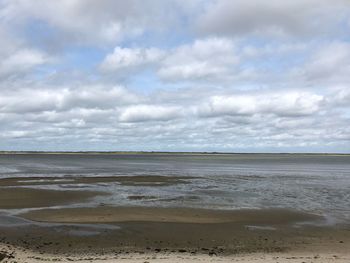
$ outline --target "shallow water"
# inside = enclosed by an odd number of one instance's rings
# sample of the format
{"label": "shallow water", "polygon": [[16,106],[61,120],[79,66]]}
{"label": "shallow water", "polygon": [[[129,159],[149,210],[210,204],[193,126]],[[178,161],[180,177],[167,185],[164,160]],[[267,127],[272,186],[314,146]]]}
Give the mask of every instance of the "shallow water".
{"label": "shallow water", "polygon": [[[350,218],[350,156],[342,155],[237,154],[229,155],[193,155],[159,154],[155,155],[147,154],[89,155],[39,154],[28,154],[24,155],[0,155],[0,178],[37,176],[42,177],[57,177],[144,176],[165,176],[170,177],[183,176],[187,177],[186,183],[160,184],[154,183],[128,184],[117,182],[100,182],[72,184],[58,180],[53,184],[45,185],[45,179],[40,184],[31,187],[61,189],[100,190],[110,192],[111,196],[99,197],[91,201],[88,205],[104,204],[109,205],[134,205],[192,207],[229,209],[250,208],[290,208],[315,213],[324,214],[334,222],[338,220],[349,222]],[[83,204],[74,204],[78,206]]]}

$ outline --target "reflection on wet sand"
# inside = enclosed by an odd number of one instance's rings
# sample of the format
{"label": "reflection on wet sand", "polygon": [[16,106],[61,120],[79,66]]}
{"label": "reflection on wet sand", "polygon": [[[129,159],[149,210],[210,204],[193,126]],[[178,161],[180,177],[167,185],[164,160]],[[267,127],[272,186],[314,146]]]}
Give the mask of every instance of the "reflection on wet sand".
{"label": "reflection on wet sand", "polygon": [[24,186],[47,185],[54,185],[77,184],[85,184],[108,183],[118,183],[122,185],[129,186],[167,186],[179,184],[186,184],[190,183],[189,179],[194,179],[194,177],[167,176],[144,175],[138,176],[109,176],[87,177],[72,176],[56,177],[20,177],[4,178],[0,179],[0,186]]}

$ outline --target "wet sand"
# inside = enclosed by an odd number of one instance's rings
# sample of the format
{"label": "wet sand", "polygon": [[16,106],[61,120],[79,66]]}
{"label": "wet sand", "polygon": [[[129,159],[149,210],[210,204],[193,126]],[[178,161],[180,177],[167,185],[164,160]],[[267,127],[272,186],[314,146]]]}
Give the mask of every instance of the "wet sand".
{"label": "wet sand", "polygon": [[[163,186],[181,184],[186,184],[193,178],[185,177],[141,176],[75,177],[57,177],[5,178],[0,180],[0,209],[4,209],[4,215],[0,214],[0,262],[44,262],[53,261],[68,262],[72,261],[85,262],[233,262],[299,262],[350,262],[350,226],[345,224],[339,225],[323,225],[327,222],[322,216],[303,212],[283,209],[239,210],[222,210],[183,208],[137,207],[133,206],[117,207],[101,205],[96,207],[60,208],[52,208],[52,206],[71,204],[83,204],[91,198],[108,194],[103,192],[80,190],[56,190],[25,188],[31,186],[108,183],[115,183],[134,186]],[[20,208],[38,208],[9,216],[5,212]],[[129,200],[149,199],[156,198],[156,196],[130,195]]]}
{"label": "wet sand", "polygon": [[184,262],[229,262],[241,260],[248,262],[311,262],[317,258],[317,262],[327,262],[331,259],[337,262],[348,262],[350,247],[350,227],[346,225],[327,226],[317,225],[322,222],[322,217],[310,214],[282,209],[225,211],[219,210],[179,208],[102,207],[92,208],[71,208],[35,210],[17,215],[26,219],[26,224],[14,226],[0,226],[0,249],[5,257],[14,257],[11,262],[75,261],[84,262],[146,262],[176,262],[180,260]]}
{"label": "wet sand", "polygon": [[53,177],[18,177],[4,178],[0,179],[0,186],[27,186],[50,185],[62,185],[85,184],[108,183],[118,183],[122,185],[129,186],[167,186],[179,184],[189,184],[191,179],[195,179],[195,177],[164,176],[144,175],[139,176],[114,176],[82,177],[75,176]]}
{"label": "wet sand", "polygon": [[129,222],[157,222],[180,223],[193,223],[197,224],[208,223],[237,223],[244,224],[273,225],[290,224],[299,222],[320,221],[323,217],[315,215],[282,209],[252,210],[216,210],[188,208],[168,208],[146,207],[115,207],[102,206],[93,208],[74,208],[52,209],[45,209],[27,212],[19,216],[33,221],[63,223],[106,223]]}
{"label": "wet sand", "polygon": [[[247,262],[310,262],[315,259],[319,262],[328,262],[330,258],[339,262],[347,262],[339,259],[350,257],[350,228],[346,226],[332,226],[300,225],[296,224],[305,220],[319,220],[312,215],[289,211],[250,211],[229,213],[229,216],[221,211],[191,211],[171,212],[152,208],[147,212],[138,213],[136,221],[128,221],[133,218],[130,213],[134,208],[102,208],[110,211],[111,216],[106,220],[105,216],[98,217],[94,212],[88,212],[88,209],[76,209],[76,213],[62,209],[63,217],[59,217],[60,208],[53,213],[58,216],[55,222],[66,222],[62,224],[39,223],[14,227],[0,227],[0,245],[8,255],[13,254],[16,260],[22,257],[24,262],[60,261],[99,262],[115,262],[116,259],[128,262],[176,262],[180,259],[185,262],[209,262],[243,260]],[[43,210],[41,221],[44,222],[49,210]],[[29,218],[30,212],[22,216]],[[205,219],[197,218],[197,214]],[[168,221],[161,221],[164,217]]]}
{"label": "wet sand", "polygon": [[11,209],[30,208],[47,207],[51,206],[60,205],[83,202],[91,198],[95,197],[99,195],[107,195],[103,192],[91,191],[75,191],[71,190],[67,191],[39,189],[25,188],[0,188],[0,209]]}

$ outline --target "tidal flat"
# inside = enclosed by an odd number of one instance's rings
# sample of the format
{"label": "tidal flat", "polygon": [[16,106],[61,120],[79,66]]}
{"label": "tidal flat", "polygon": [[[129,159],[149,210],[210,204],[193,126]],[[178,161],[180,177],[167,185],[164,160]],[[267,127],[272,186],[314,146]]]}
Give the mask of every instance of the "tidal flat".
{"label": "tidal flat", "polygon": [[179,260],[186,262],[214,262],[218,261],[273,262],[328,262],[332,260],[349,263],[350,239],[348,192],[350,169],[347,156],[250,155],[204,155],[120,155],[24,155],[0,155],[0,262],[43,262],[47,261],[110,262],[173,262]]}

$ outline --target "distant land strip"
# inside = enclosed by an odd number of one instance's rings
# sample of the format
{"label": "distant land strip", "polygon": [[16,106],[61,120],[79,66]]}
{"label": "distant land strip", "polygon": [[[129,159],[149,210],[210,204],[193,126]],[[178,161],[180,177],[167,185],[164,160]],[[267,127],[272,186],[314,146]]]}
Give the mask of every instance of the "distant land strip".
{"label": "distant land strip", "polygon": [[287,152],[274,153],[254,152],[249,153],[245,152],[215,152],[217,151],[189,152],[155,151],[0,151],[0,154],[85,154],[90,155],[98,154],[111,155],[127,155],[140,154],[161,155],[165,154],[174,155],[316,155],[321,156],[319,155],[340,156],[346,156],[350,155],[350,153],[309,153]]}

